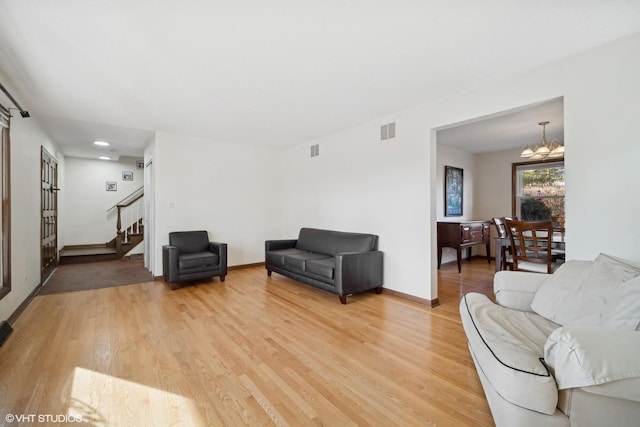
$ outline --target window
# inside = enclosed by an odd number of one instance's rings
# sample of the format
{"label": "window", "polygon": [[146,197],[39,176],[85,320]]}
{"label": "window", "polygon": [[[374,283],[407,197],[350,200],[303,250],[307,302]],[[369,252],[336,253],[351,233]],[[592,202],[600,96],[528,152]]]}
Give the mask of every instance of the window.
{"label": "window", "polygon": [[512,164],[513,193],[512,202],[512,213],[522,220],[528,221],[545,220],[555,217],[564,217],[565,185],[564,174],[565,176],[564,160],[559,161],[552,161],[517,163]]}
{"label": "window", "polygon": [[9,111],[0,104],[0,129],[1,133],[0,162],[0,189],[1,197],[0,220],[0,276],[3,280],[0,284],[0,299],[11,291],[10,234],[10,150],[10,118]]}

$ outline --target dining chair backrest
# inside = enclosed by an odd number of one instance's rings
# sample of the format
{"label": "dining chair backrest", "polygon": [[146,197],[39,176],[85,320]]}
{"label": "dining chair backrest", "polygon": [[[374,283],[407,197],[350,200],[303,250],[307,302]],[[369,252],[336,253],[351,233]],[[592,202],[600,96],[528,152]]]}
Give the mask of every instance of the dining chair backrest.
{"label": "dining chair backrest", "polygon": [[[506,220],[511,219],[518,220],[518,217],[494,217],[493,222],[497,231],[497,235],[501,240],[496,241],[496,259],[499,257],[497,251],[500,251],[501,265],[497,266],[500,270],[508,268],[512,269],[513,263],[510,243],[508,243],[509,235]],[[499,249],[497,245],[500,244]]]}
{"label": "dining chair backrest", "polygon": [[553,236],[553,226],[551,221],[520,221],[507,219],[506,223],[508,230],[510,240],[513,259],[513,267],[514,271],[522,270],[527,271],[543,273],[552,273],[555,266],[552,255],[550,242]]}
{"label": "dining chair backrest", "polygon": [[503,238],[508,238],[509,236],[507,228],[506,221],[508,219],[514,220],[518,220],[518,217],[494,217],[493,222],[496,228],[498,235],[498,237]]}
{"label": "dining chair backrest", "polygon": [[554,230],[560,232],[564,233],[565,231],[565,217],[563,216],[552,216],[551,219]]}

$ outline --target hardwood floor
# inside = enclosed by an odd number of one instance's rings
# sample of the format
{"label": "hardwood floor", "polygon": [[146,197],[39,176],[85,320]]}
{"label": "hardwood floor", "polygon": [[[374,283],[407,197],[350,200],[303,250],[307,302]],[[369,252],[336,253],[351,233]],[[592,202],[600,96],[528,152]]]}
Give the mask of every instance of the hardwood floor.
{"label": "hardwood floor", "polygon": [[36,297],[14,324],[14,333],[0,350],[0,424],[8,420],[5,415],[41,417],[35,425],[60,425],[60,417],[75,417],[67,425],[112,426],[154,426],[177,425],[206,426],[268,425],[383,426],[491,426],[493,421],[467,347],[458,312],[459,297],[470,289],[491,294],[493,266],[480,259],[464,264],[460,275],[455,264],[444,265],[439,272],[439,307],[432,308],[388,294],[365,293],[348,298],[348,305],[341,305],[337,297],[276,274],[269,279],[263,267],[232,270],[223,284],[217,279],[173,291],[162,281]]}

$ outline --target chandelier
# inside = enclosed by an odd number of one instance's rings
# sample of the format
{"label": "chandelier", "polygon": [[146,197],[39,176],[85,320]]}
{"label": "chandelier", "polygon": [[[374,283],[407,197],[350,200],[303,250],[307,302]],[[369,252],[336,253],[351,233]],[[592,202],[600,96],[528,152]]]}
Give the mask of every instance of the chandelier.
{"label": "chandelier", "polygon": [[548,158],[554,158],[563,157],[565,149],[562,141],[557,139],[552,140],[550,143],[546,140],[546,125],[550,123],[549,121],[543,121],[538,123],[543,127],[542,141],[539,144],[531,143],[522,151],[520,157],[529,158],[533,160],[545,160]]}

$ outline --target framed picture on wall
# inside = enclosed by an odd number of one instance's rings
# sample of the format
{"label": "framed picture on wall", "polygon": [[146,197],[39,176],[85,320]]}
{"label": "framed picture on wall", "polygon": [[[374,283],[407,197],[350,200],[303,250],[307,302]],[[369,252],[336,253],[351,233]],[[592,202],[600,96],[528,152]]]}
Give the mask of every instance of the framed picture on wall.
{"label": "framed picture on wall", "polygon": [[445,166],[444,188],[445,206],[445,216],[463,216],[463,169],[450,166]]}
{"label": "framed picture on wall", "polygon": [[106,181],[106,191],[117,191],[117,182],[113,181]]}
{"label": "framed picture on wall", "polygon": [[122,180],[125,181],[133,181],[133,172],[131,171],[122,171]]}
{"label": "framed picture on wall", "polygon": [[139,169],[143,169],[144,167],[144,161],[142,160],[136,160],[136,168]]}

